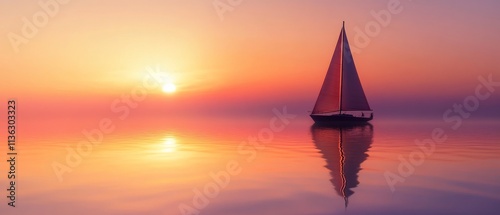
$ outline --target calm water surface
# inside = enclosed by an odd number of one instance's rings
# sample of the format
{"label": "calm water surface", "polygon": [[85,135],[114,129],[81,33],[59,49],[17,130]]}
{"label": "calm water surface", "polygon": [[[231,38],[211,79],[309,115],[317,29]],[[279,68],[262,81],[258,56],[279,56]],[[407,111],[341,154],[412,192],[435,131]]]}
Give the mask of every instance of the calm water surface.
{"label": "calm water surface", "polygon": [[[5,197],[1,206],[2,214],[166,214],[170,215],[183,214],[180,209],[208,215],[247,214],[321,215],[332,214],[497,214],[500,209],[500,123],[496,121],[467,121],[457,130],[451,129],[451,125],[438,121],[408,120],[403,121],[378,119],[366,126],[330,127],[313,126],[310,119],[293,119],[282,131],[270,132],[269,118],[257,119],[133,120],[117,124],[114,132],[104,135],[102,143],[93,147],[92,151],[82,157],[81,163],[73,157],[71,171],[64,174],[60,182],[52,167],[55,162],[65,165],[68,154],[85,138],[80,130],[97,127],[91,120],[68,124],[63,121],[39,121],[25,124],[19,132],[18,191],[17,208],[7,208]],[[434,128],[441,128],[448,139],[432,148],[427,143],[428,155],[414,142],[431,138]],[[6,177],[1,177],[0,184],[6,185]],[[7,163],[1,162],[1,168],[6,171]]]}

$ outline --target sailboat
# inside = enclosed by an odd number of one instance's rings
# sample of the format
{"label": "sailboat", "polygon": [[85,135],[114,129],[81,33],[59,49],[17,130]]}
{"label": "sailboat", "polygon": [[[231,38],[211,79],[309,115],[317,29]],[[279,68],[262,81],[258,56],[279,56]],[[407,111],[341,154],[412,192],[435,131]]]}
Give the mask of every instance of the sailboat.
{"label": "sailboat", "polygon": [[345,31],[345,24],[343,23],[339,38],[319,95],[317,99],[313,110],[310,116],[316,123],[321,124],[353,123],[366,122],[373,119],[373,112],[369,105],[361,84],[356,68]]}

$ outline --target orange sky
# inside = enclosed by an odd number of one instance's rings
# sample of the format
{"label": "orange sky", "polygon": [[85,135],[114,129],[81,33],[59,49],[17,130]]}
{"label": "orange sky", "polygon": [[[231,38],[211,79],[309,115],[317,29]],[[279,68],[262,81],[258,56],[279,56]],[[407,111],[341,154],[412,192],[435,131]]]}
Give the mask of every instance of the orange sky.
{"label": "orange sky", "polygon": [[[177,93],[170,95],[163,94],[160,88],[149,90],[147,99],[139,104],[143,112],[168,113],[180,111],[199,112],[203,110],[228,110],[236,114],[250,112],[269,112],[275,105],[288,105],[304,112],[312,108],[327,69],[343,20],[352,46],[360,50],[354,57],[368,99],[374,109],[391,112],[390,108],[418,107],[408,112],[418,112],[421,107],[432,108],[441,113],[455,102],[460,102],[475,91],[478,76],[493,74],[493,80],[500,80],[499,48],[498,36],[500,32],[498,9],[500,5],[497,1],[441,1],[437,2],[397,1],[391,8],[387,1],[302,1],[296,0],[244,1],[223,14],[221,20],[211,0],[171,1],[150,0],[146,1],[70,1],[66,4],[56,4],[58,9],[27,43],[12,47],[10,34],[22,35],[24,17],[31,20],[44,9],[35,1],[0,2],[2,24],[0,30],[0,69],[2,80],[0,99],[17,98],[26,112],[36,115],[41,112],[51,114],[108,111],[111,103],[121,95],[130,93],[147,74],[147,68],[159,65],[162,71],[169,75],[177,86]],[[385,26],[373,16],[371,12],[390,11],[390,8],[400,12],[391,16],[391,21]],[[363,43],[360,32],[367,33],[366,26],[375,23],[380,29],[379,33],[369,37],[369,43]],[[497,92],[485,108],[497,109],[500,92]]]}

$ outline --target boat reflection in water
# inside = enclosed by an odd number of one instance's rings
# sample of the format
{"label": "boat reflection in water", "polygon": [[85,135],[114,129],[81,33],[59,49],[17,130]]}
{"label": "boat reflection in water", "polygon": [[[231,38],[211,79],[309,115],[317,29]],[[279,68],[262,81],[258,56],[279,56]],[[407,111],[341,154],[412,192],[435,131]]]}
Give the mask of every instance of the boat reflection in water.
{"label": "boat reflection in water", "polygon": [[361,163],[365,161],[368,157],[367,152],[373,140],[373,127],[371,124],[357,125],[348,125],[326,126],[315,124],[311,128],[312,137],[315,144],[318,149],[327,163],[325,167],[330,171],[331,178],[330,180],[339,196],[344,198],[346,208],[348,205],[348,198],[355,192],[351,190],[359,185],[358,174],[361,169]]}

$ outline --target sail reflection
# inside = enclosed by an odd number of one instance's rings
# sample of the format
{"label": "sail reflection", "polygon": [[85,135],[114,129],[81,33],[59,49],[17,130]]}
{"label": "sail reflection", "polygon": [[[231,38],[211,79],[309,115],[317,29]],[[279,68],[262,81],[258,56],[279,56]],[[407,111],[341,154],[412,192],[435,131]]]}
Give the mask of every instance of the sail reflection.
{"label": "sail reflection", "polygon": [[323,126],[314,124],[311,128],[312,137],[317,149],[318,149],[327,163],[325,167],[330,171],[331,178],[330,180],[336,191],[340,196],[344,198],[346,208],[348,205],[348,198],[355,192],[351,190],[359,185],[358,174],[361,169],[361,163],[365,161],[368,156],[367,152],[373,140],[373,128],[372,124],[356,125],[330,126]]}

